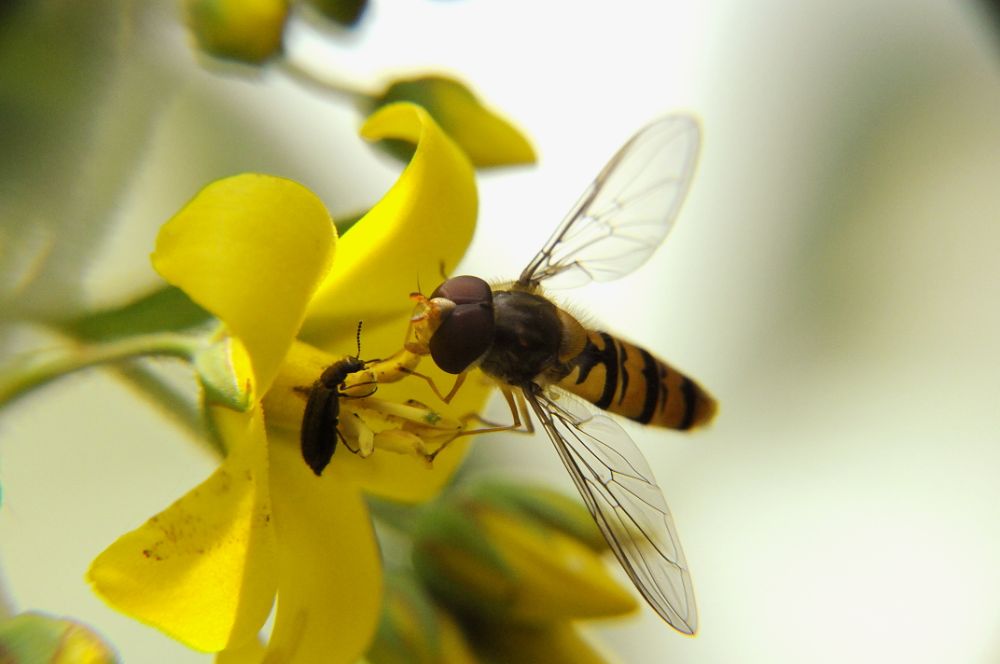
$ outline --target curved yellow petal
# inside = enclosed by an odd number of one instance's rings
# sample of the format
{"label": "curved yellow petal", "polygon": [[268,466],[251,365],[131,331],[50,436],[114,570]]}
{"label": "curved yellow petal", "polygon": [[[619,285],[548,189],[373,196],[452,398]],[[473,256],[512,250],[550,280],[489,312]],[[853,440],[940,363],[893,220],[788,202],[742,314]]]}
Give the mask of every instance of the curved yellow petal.
{"label": "curved yellow petal", "polygon": [[394,81],[375,102],[379,105],[403,101],[411,101],[424,107],[465,152],[476,167],[484,167],[531,163],[537,160],[534,150],[527,138],[507,120],[484,106],[466,86],[457,80],[442,76],[434,75]]}
{"label": "curved yellow petal", "polygon": [[275,622],[265,662],[287,664],[321,662],[346,664],[355,662],[365,651],[375,632],[381,606],[382,576],[379,552],[367,509],[355,485],[330,476],[316,477],[303,461],[293,437],[271,436],[271,492],[278,547],[278,598]]}
{"label": "curved yellow petal", "polygon": [[207,186],[161,229],[152,261],[159,274],[225,323],[233,335],[243,343],[252,363],[258,397],[266,391],[300,326],[309,298],[330,267],[335,241],[334,225],[322,202],[306,188],[290,180],[259,174],[243,174],[219,180]]}
{"label": "curved yellow petal", "polygon": [[217,409],[219,431],[229,442],[230,454],[215,473],[160,514],[119,539],[95,559],[87,575],[96,593],[115,609],[152,626],[195,649],[213,652],[254,639],[271,610],[276,586],[274,537],[268,497],[266,442],[259,409],[244,413]]}
{"label": "curved yellow petal", "polygon": [[366,329],[384,324],[400,325],[398,348],[405,333],[405,322],[412,307],[408,295],[420,286],[433,288],[440,280],[441,271],[452,271],[472,239],[477,211],[477,195],[473,169],[466,156],[423,109],[411,104],[394,104],[382,108],[368,119],[361,131],[366,139],[398,138],[417,143],[417,147],[412,160],[391,189],[341,240],[338,259],[310,304],[301,334],[302,338],[330,352],[343,353],[343,349],[331,347],[331,341],[352,337],[358,321],[365,320]]}

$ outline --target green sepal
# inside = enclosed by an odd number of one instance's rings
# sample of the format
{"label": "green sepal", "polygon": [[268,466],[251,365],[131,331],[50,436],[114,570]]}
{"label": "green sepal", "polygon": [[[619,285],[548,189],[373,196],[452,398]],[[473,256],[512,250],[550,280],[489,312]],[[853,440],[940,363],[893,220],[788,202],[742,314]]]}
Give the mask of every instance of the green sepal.
{"label": "green sepal", "polygon": [[250,386],[239,377],[239,372],[234,368],[232,340],[229,336],[207,347],[196,355],[194,363],[199,379],[204,391],[206,405],[217,405],[241,412],[247,411],[251,405],[252,401]]}

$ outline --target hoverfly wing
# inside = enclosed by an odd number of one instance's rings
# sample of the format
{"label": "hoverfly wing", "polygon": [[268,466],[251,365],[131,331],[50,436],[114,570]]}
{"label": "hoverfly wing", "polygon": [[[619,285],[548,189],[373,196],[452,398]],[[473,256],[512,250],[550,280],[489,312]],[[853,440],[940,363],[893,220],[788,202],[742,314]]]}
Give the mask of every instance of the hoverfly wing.
{"label": "hoverfly wing", "polygon": [[617,152],[587,189],[541,250],[523,271],[518,280],[520,286],[534,286],[545,280],[547,287],[562,288],[581,285],[590,281],[609,281],[627,274],[645,262],[670,231],[682,205],[696,166],[700,143],[700,132],[697,120],[688,115],[671,115],[653,122],[638,132]]}
{"label": "hoverfly wing", "polygon": [[591,412],[570,398],[555,401],[539,389],[525,391],[525,396],[554,445],[603,535],[635,586],[657,613],[675,629],[686,634],[694,634],[697,629],[697,613],[692,584],[686,562],[669,509],[646,461],[628,434],[612,418]]}

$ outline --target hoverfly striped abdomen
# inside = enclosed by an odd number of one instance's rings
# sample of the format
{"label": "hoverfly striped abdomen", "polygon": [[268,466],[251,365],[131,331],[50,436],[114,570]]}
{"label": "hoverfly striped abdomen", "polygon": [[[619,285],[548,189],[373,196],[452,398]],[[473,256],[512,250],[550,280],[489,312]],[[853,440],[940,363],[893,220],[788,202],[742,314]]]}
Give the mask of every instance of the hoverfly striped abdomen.
{"label": "hoverfly striped abdomen", "polygon": [[682,430],[690,429],[709,422],[717,409],[714,399],[696,382],[642,348],[601,331],[588,331],[586,344],[581,352],[568,363],[571,372],[556,384],[601,408],[619,414],[642,423]]}

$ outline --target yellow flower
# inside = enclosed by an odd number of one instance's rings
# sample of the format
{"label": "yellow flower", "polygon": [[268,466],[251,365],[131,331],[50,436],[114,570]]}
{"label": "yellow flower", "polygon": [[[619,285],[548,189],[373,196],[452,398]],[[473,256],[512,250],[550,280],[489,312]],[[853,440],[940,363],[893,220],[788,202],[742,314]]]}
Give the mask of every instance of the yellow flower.
{"label": "yellow flower", "polygon": [[[294,389],[301,373],[325,356],[336,359],[353,350],[357,321],[365,321],[362,343],[365,357],[386,357],[401,346],[416,284],[435,282],[442,266],[452,270],[471,239],[477,204],[472,168],[463,154],[422,109],[406,103],[381,108],[361,129],[366,139],[398,138],[418,144],[412,161],[386,196],[338,242],[328,211],[311,192],[291,181],[263,175],[241,175],[210,184],[162,228],[152,260],[158,272],[225,324],[234,369],[249,390],[252,404],[245,413],[214,406],[210,413],[227,450],[227,458],[209,478],[145,524],[120,538],[95,560],[88,574],[96,592],[113,607],[199,650],[214,652],[259,652],[254,643],[277,595],[274,628],[263,659],[269,662],[353,662],[364,652],[378,621],[382,583],[378,549],[361,491],[412,501],[428,498],[440,488],[460,459],[466,443],[457,442],[430,468],[420,456],[378,451],[367,459],[340,449],[320,478],[302,460],[294,427],[305,397]],[[423,381],[410,379],[378,388],[384,404],[414,398],[432,404],[433,397]],[[486,391],[473,387],[462,394],[456,412],[473,410]],[[308,387],[317,374],[297,386]]]}

